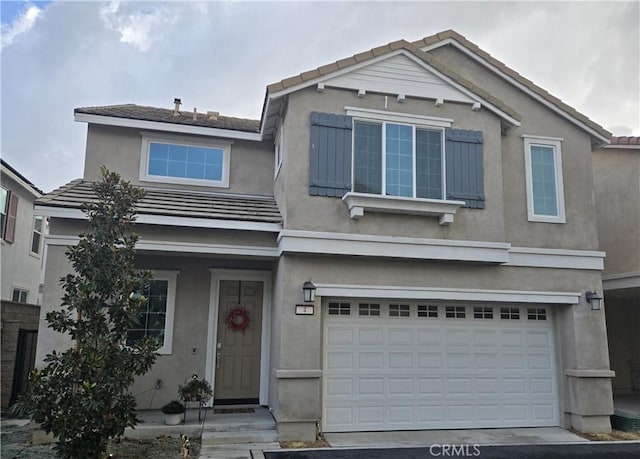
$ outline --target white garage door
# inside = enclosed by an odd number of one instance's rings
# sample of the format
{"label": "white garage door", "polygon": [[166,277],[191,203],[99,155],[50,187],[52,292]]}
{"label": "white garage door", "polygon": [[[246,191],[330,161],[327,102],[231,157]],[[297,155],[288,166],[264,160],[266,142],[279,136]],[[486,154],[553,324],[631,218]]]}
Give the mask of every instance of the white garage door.
{"label": "white garage door", "polygon": [[460,428],[559,426],[558,399],[554,355],[554,343],[550,311],[542,306],[461,305],[422,304],[346,301],[331,301],[325,306],[323,396],[323,429],[327,432]]}

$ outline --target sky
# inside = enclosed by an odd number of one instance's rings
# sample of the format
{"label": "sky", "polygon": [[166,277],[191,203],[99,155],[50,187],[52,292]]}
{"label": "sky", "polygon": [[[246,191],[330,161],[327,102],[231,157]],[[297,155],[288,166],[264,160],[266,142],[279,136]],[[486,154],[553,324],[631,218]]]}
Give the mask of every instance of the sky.
{"label": "sky", "polygon": [[172,108],[174,97],[182,98],[182,110],[217,111],[224,115],[259,119],[267,84],[402,38],[411,41],[452,28],[486,51],[616,135],[640,135],[640,1],[627,2],[487,2],[483,1],[461,2],[318,2],[74,1],[42,1],[0,0],[1,37],[0,46],[1,83],[0,90],[0,156],[46,193],[82,175],[87,124],[73,121],[73,108],[127,103]]}

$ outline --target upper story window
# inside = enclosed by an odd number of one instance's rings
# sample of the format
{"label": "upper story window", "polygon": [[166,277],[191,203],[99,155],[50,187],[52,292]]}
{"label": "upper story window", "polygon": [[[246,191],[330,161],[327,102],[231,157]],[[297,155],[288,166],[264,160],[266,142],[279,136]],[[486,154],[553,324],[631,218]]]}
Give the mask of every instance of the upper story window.
{"label": "upper story window", "polygon": [[19,199],[17,195],[4,188],[0,188],[0,235],[5,242],[13,243],[15,238],[15,234],[17,214],[18,204]]}
{"label": "upper story window", "polygon": [[483,132],[452,128],[453,120],[429,116],[345,106],[346,115],[315,112],[310,113],[310,156],[309,194],[313,196],[338,197],[347,205],[351,218],[362,218],[366,212],[380,212],[438,217],[441,225],[451,224],[457,209],[463,206],[476,209],[485,208],[484,183]]}
{"label": "upper story window", "polygon": [[8,209],[9,201],[9,191],[4,188],[0,188],[0,234],[4,239],[5,230],[6,226]]}
{"label": "upper story window", "polygon": [[229,187],[230,143],[210,142],[196,143],[180,138],[164,138],[143,137],[142,158],[140,170],[140,180],[170,183],[219,187]]}
{"label": "upper story window", "polygon": [[34,219],[32,239],[31,248],[31,253],[38,255],[40,254],[41,248],[42,235],[44,227],[44,218],[41,216],[35,216]]}
{"label": "upper story window", "polygon": [[284,135],[282,125],[276,134],[274,143],[275,147],[274,167],[275,167],[274,177],[277,177],[281,167],[283,159],[284,149]]}
{"label": "upper story window", "polygon": [[354,121],[354,152],[353,191],[357,192],[393,196],[421,198],[444,199],[443,142],[443,129],[429,129],[411,125],[388,122],[377,123],[360,121]]}
{"label": "upper story window", "polygon": [[562,169],[561,146],[562,139],[556,138],[547,138],[536,136],[523,136],[524,140],[527,197],[528,221],[556,223],[566,223],[564,203],[564,195]]}

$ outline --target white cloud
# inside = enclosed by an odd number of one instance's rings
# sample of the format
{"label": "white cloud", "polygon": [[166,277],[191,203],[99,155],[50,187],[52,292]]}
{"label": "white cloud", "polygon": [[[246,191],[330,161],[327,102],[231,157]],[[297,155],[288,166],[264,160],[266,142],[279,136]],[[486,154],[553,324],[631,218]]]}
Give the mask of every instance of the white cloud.
{"label": "white cloud", "polygon": [[3,48],[12,44],[15,38],[19,35],[29,31],[34,25],[41,13],[41,9],[34,5],[31,5],[25,10],[23,14],[17,17],[14,22],[8,25],[3,24],[2,27],[0,46]]}
{"label": "white cloud", "polygon": [[107,27],[112,30],[117,31],[120,35],[120,42],[131,44],[140,51],[145,52],[149,50],[154,43],[162,39],[166,27],[171,25],[173,21],[167,9],[160,7],[153,7],[131,12],[130,5],[124,4],[125,6],[116,0],[106,5],[101,11],[101,17]]}
{"label": "white cloud", "polygon": [[38,14],[32,25],[2,50],[2,97],[1,156],[46,191],[82,176],[87,125],[72,122],[74,107],[131,103],[172,108],[173,97],[181,97],[184,109],[213,110],[226,115],[258,118],[260,114],[267,84],[401,38],[413,40],[447,29],[455,29],[489,53],[600,124],[625,128],[615,131],[640,135],[638,83],[638,15],[640,3],[574,2],[537,3],[443,2],[160,2],[78,2],[54,1]]}

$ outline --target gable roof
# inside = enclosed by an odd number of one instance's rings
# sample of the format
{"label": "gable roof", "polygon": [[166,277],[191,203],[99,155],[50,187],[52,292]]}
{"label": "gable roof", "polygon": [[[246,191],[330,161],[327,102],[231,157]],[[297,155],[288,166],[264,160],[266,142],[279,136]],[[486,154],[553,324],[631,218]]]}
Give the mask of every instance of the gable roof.
{"label": "gable roof", "polygon": [[320,82],[337,73],[349,71],[360,66],[365,65],[375,60],[403,52],[415,58],[420,62],[427,65],[453,84],[469,91],[491,108],[496,112],[502,112],[503,118],[507,118],[510,123],[518,125],[521,117],[516,110],[448,67],[427,53],[423,51],[416,45],[405,40],[398,40],[355,55],[282,80],[267,86],[265,101],[263,108],[261,132],[265,132],[269,117],[274,115],[278,110],[269,110],[269,102],[292,92],[308,87]]}
{"label": "gable roof", "polygon": [[562,101],[506,65],[457,32],[451,29],[433,35],[427,36],[412,43],[420,48],[428,50],[447,45],[452,44],[460,49],[466,50],[473,56],[479,58],[494,68],[504,77],[511,79],[541,98],[544,101],[563,112],[569,117],[578,122],[578,126],[585,127],[600,137],[600,143],[606,143],[611,136],[611,133],[572,107]]}
{"label": "gable roof", "polygon": [[640,137],[632,136],[616,136],[611,138],[611,145],[618,145],[622,146],[626,145],[635,146],[640,146]]}
{"label": "gable roof", "polygon": [[[155,188],[146,188],[144,198],[140,200],[136,206],[136,212],[140,215],[195,218],[197,219],[280,224],[282,219],[274,198],[267,196],[247,196],[217,193],[172,190]],[[76,179],[49,193],[36,200],[36,206],[46,207],[53,216],[52,208],[80,210],[83,203],[95,200],[95,195],[92,188],[92,182]]]}
{"label": "gable roof", "polygon": [[178,111],[176,115],[173,109],[137,105],[133,104],[75,108],[74,113],[75,121],[99,124],[181,133],[217,137],[252,140],[261,141],[259,131],[260,121],[256,120],[218,115],[218,112],[197,113],[185,111]]}
{"label": "gable roof", "polygon": [[179,111],[176,116],[173,109],[169,109],[131,104],[121,104],[108,106],[86,107],[76,108],[73,114],[88,114],[113,117],[186,125],[226,129],[250,132],[259,132],[259,120],[247,119],[234,117],[224,116],[216,114],[212,116],[202,113],[197,113],[194,120],[194,112],[184,111]]}

